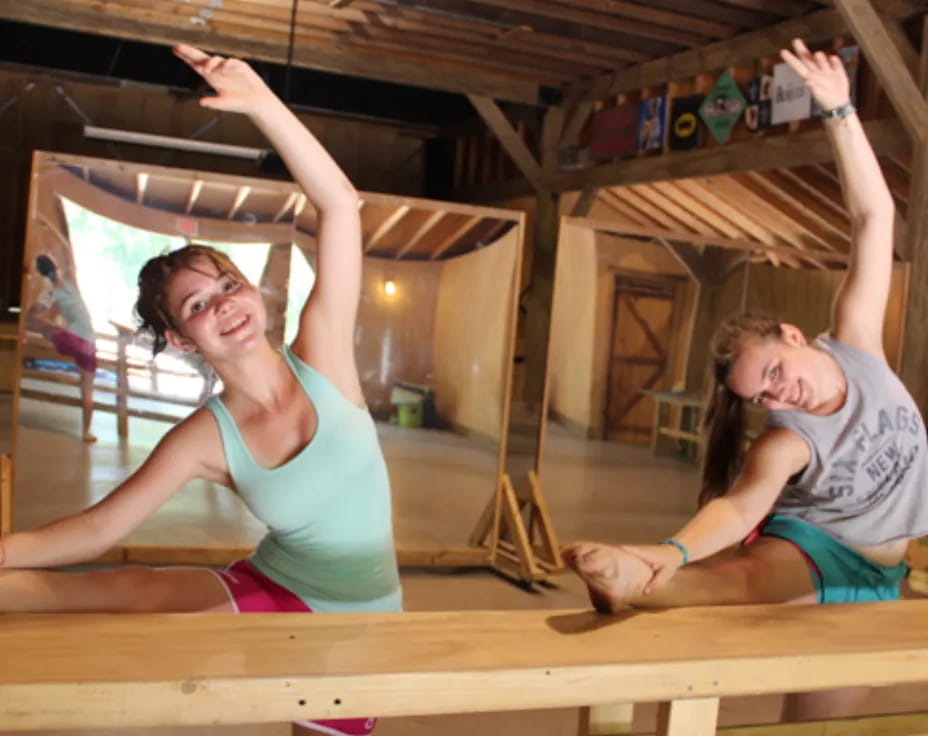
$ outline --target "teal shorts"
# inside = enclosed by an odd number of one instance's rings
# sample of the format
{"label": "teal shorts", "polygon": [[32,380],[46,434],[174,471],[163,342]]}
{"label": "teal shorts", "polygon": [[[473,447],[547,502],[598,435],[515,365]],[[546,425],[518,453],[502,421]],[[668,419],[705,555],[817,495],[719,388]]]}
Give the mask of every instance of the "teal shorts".
{"label": "teal shorts", "polygon": [[907,565],[903,562],[891,567],[879,565],[839,542],[816,527],[801,520],[774,513],[761,525],[760,534],[784,539],[791,542],[803,553],[810,565],[817,592],[819,603],[835,603],[895,600],[900,596],[900,584],[909,571]]}

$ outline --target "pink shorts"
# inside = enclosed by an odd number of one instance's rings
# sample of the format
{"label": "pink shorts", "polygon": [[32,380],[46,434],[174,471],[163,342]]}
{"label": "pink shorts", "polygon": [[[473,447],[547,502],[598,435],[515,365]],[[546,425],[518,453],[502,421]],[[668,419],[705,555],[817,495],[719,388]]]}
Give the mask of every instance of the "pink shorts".
{"label": "pink shorts", "polygon": [[[224,571],[214,571],[226,588],[237,613],[312,612],[312,609],[291,591],[269,579],[246,560],[239,560],[231,563]],[[355,718],[351,719],[333,719],[310,721],[298,721],[297,725],[334,736],[366,736],[372,732],[376,724],[376,718]]]}
{"label": "pink shorts", "polygon": [[50,337],[53,346],[59,354],[73,358],[80,369],[85,372],[95,373],[97,369],[96,347],[94,343],[88,341],[66,330],[57,327],[52,330]]}

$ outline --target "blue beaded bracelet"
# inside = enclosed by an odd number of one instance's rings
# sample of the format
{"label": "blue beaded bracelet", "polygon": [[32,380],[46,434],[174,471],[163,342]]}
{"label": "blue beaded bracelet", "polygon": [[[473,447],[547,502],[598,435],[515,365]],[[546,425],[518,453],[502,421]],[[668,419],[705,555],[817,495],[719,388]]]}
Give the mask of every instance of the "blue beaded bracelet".
{"label": "blue beaded bracelet", "polygon": [[682,556],[682,560],[680,564],[682,566],[687,564],[689,560],[689,554],[687,548],[680,542],[674,539],[667,539],[660,542],[659,544],[666,545],[671,545],[681,552]]}

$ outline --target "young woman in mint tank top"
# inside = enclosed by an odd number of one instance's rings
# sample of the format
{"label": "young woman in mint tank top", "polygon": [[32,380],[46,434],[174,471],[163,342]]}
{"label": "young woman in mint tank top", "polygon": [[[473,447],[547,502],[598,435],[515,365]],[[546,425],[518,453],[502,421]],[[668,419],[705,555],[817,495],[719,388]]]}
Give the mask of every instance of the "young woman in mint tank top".
{"label": "young woman in mint tank top", "polygon": [[[594,606],[607,612],[623,607],[808,602],[826,603],[897,598],[906,567],[903,560],[908,540],[928,533],[926,431],[917,406],[888,365],[883,352],[882,329],[890,285],[893,251],[894,202],[850,100],[848,79],[840,58],[810,51],[798,40],[781,55],[805,82],[825,116],[824,124],[835,157],[852,226],[851,257],[844,280],[835,297],[830,331],[810,342],[797,327],[750,313],[731,319],[720,328],[713,343],[713,386],[707,409],[703,486],[698,513],[673,537],[651,546],[611,546],[589,543],[567,545],[565,557],[587,584]],[[789,706],[796,717],[827,717],[854,710],[861,693],[842,692],[798,697]],[[745,401],[758,403],[768,410],[767,426],[741,461]],[[699,562],[740,542],[738,553],[717,562]]]}
{"label": "young woman in mint tank top", "polygon": [[[174,52],[204,78],[217,94],[200,101],[206,108],[247,114],[277,149],[318,214],[316,283],[301,314],[298,334],[291,346],[275,351],[264,335],[267,317],[261,294],[222,253],[193,245],[149,261],[140,273],[139,316],[154,336],[156,352],[167,345],[202,356],[222,379],[225,391],[167,433],[144,464],[109,496],[82,513],[0,539],[0,611],[146,611],[169,612],[208,611],[398,611],[402,606],[393,541],[389,482],[374,423],[365,406],[354,356],[354,332],[360,292],[362,253],[358,193],[324,149],[247,64],[179,45]],[[152,569],[136,567],[76,574],[35,569],[79,563],[97,557],[132,531],[194,477],[232,487],[269,530],[252,557],[219,572],[203,568]],[[374,719],[313,723],[326,733],[369,733]]]}

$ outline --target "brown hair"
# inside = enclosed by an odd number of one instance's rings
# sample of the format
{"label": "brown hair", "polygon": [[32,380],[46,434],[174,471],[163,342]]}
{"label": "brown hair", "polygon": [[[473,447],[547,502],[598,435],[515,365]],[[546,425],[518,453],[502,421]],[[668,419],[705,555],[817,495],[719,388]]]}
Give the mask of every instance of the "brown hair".
{"label": "brown hair", "polygon": [[205,258],[210,260],[221,274],[231,274],[243,281],[247,280],[226,254],[209,246],[195,244],[191,244],[182,248],[153,258],[146,262],[140,271],[138,279],[139,294],[135,310],[140,323],[139,330],[149,330],[154,338],[153,356],[165,349],[167,343],[165,332],[170,329],[177,330],[166,301],[168,285],[175,274],[185,268],[192,268],[196,260]]}
{"label": "brown hair", "polygon": [[744,345],[745,338],[777,339],[782,336],[781,323],[770,316],[744,313],[725,321],[715,333],[711,347],[711,365],[708,377],[709,389],[707,405],[702,425],[704,440],[704,455],[702,467],[702,486],[698,501],[700,508],[712,500],[725,494],[740,468],[745,426],[745,401],[726,385],[731,367]]}

